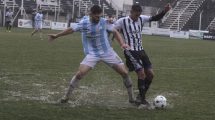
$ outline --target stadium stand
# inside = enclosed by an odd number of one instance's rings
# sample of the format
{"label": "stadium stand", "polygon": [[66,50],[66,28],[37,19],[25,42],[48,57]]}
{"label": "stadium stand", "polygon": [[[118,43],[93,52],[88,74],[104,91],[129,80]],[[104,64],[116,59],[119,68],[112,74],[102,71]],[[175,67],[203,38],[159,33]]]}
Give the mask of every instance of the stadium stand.
{"label": "stadium stand", "polygon": [[161,26],[163,28],[179,30],[182,30],[187,22],[189,21],[194,14],[201,6],[205,1],[206,0],[180,0],[172,10],[165,20]]}
{"label": "stadium stand", "polygon": [[[35,1],[36,0],[25,0],[24,3],[23,7],[24,7],[27,13],[32,13],[30,12],[34,9],[36,9],[37,5]],[[15,0],[16,4],[18,4],[18,6],[21,6],[22,2],[22,0]]]}

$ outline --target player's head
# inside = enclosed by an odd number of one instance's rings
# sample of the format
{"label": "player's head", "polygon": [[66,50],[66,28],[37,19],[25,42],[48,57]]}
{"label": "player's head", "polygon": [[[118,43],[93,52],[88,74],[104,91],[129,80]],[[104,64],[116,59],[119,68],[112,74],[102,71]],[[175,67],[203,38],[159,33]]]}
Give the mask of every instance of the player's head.
{"label": "player's head", "polygon": [[42,13],[42,9],[39,9],[38,12],[41,13]]}
{"label": "player's head", "polygon": [[108,15],[108,18],[107,19],[109,23],[113,24],[114,22],[114,15]]}
{"label": "player's head", "polygon": [[96,5],[92,6],[90,10],[90,15],[89,13],[91,21],[94,23],[98,23],[100,20],[101,15],[102,17],[102,10],[100,6]]}
{"label": "player's head", "polygon": [[134,6],[133,4],[130,12],[130,17],[133,19],[131,20],[137,21],[142,12],[142,9],[140,5],[135,4]]}
{"label": "player's head", "polygon": [[9,7],[6,11],[11,12],[12,11]]}

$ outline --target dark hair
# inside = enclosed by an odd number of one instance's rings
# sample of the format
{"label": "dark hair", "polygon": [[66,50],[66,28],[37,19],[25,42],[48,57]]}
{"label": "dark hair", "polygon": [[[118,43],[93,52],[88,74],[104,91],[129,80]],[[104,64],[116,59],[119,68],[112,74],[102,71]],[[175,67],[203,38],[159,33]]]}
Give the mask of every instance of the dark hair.
{"label": "dark hair", "polygon": [[102,13],[102,10],[100,6],[98,5],[93,5],[90,10],[91,13],[94,14],[98,14]]}
{"label": "dark hair", "polygon": [[142,12],[142,9],[140,5],[134,4],[136,5],[132,5],[132,9],[131,10],[135,12]]}

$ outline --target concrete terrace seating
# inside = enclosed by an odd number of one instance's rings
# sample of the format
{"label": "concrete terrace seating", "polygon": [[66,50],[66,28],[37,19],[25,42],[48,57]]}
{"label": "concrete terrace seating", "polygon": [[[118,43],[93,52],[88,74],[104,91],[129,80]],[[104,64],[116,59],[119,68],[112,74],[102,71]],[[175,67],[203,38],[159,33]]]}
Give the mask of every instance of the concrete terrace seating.
{"label": "concrete terrace seating", "polygon": [[215,17],[211,22],[207,28],[209,31],[209,29],[215,31]]}
{"label": "concrete terrace seating", "polygon": [[[35,0],[24,0],[24,5],[23,6],[26,11],[27,12],[31,12],[32,10],[36,8],[37,4],[36,4]],[[18,4],[19,7],[21,7],[22,1],[23,0],[15,0],[16,4]]]}
{"label": "concrete terrace seating", "polygon": [[192,16],[200,7],[205,0],[179,0],[175,7],[170,13],[165,20],[161,26],[162,28],[173,29],[177,30],[178,28],[180,31]]}

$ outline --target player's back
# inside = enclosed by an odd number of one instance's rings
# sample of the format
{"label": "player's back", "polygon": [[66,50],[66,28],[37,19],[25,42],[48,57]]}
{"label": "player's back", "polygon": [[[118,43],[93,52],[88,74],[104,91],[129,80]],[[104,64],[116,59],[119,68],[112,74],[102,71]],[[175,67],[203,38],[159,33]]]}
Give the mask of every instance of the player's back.
{"label": "player's back", "polygon": [[9,10],[6,14],[6,21],[11,21],[13,18],[13,12],[9,12]]}

